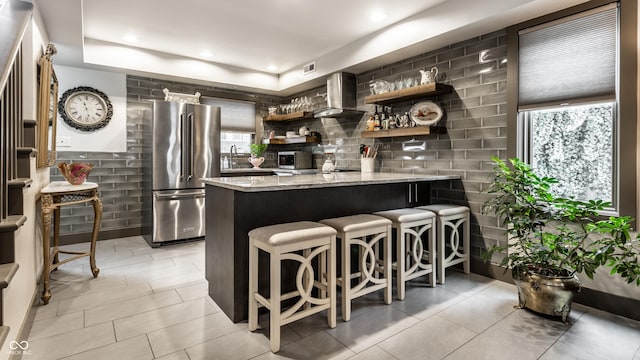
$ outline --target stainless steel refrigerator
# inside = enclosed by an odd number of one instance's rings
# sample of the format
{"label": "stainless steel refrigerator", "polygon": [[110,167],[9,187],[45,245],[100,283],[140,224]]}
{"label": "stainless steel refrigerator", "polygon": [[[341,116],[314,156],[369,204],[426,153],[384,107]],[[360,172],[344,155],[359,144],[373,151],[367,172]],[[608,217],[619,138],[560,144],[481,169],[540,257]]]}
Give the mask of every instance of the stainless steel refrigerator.
{"label": "stainless steel refrigerator", "polygon": [[155,100],[152,106],[152,119],[145,148],[146,152],[145,201],[143,232],[147,241],[153,246],[169,241],[202,238],[205,234],[205,190],[201,178],[220,176],[220,108],[215,106]]}

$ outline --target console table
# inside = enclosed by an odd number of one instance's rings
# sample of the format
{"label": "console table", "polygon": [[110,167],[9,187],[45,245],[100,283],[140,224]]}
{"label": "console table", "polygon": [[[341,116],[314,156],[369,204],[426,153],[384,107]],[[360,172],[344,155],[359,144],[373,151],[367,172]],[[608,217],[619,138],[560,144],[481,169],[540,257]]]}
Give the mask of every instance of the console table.
{"label": "console table", "polygon": [[[94,278],[98,276],[99,271],[95,262],[95,255],[96,243],[102,215],[102,203],[98,195],[98,184],[89,182],[78,185],[72,185],[65,181],[56,181],[41,189],[41,206],[43,226],[43,278],[44,288],[42,298],[45,305],[49,302],[51,295],[49,283],[50,272],[56,269],[63,264],[89,255],[91,268]],[[59,249],[60,207],[79,204],[92,202],[94,210],[94,222],[89,252],[65,251]],[[53,252],[50,248],[51,216],[52,211],[54,216],[54,231]],[[59,259],[59,254],[68,254],[75,255],[60,261]]]}

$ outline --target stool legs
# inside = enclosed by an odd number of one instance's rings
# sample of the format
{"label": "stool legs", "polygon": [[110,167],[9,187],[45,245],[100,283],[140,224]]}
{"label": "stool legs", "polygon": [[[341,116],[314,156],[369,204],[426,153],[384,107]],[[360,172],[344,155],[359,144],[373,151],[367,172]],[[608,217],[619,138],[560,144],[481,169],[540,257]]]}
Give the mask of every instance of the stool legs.
{"label": "stool legs", "polygon": [[[342,258],[342,277],[339,284],[342,288],[342,296],[341,300],[342,310],[342,317],[344,321],[350,321],[351,309],[351,301],[355,298],[384,288],[384,304],[391,304],[392,299],[391,256],[391,226],[387,225],[375,230],[370,229],[363,233],[355,232],[339,233],[338,236],[341,240]],[[351,274],[351,245],[358,245],[359,255],[359,273]],[[382,241],[382,270],[378,266],[380,253],[379,245]],[[357,278],[361,281],[352,287],[350,282],[353,278]],[[382,272],[382,279],[378,276]]]}
{"label": "stool legs", "polygon": [[344,234],[338,234],[341,240],[342,248],[342,260],[341,258],[342,270],[341,272],[342,276],[340,284],[342,288],[341,304],[343,321],[350,321],[351,305],[351,260],[350,241],[346,238]]}
{"label": "stool legs", "polygon": [[337,268],[336,263],[336,240],[334,236],[331,241],[330,249],[329,250],[328,269],[325,268],[326,261],[322,261],[321,269],[324,269],[322,273],[326,278],[326,290],[322,290],[321,297],[325,299],[329,291],[330,306],[328,312],[328,324],[330,328],[336,328],[336,314],[337,312],[336,307],[337,303],[336,288],[336,272]]}
{"label": "stool legs", "polygon": [[257,330],[258,320],[258,302],[254,296],[258,291],[258,248],[254,245],[254,241],[251,237],[249,240],[249,280],[248,319],[248,330],[253,331]]}
{"label": "stool legs", "polygon": [[405,280],[407,258],[408,256],[406,243],[407,245],[408,235],[405,231],[404,226],[400,225],[395,227],[396,236],[397,258],[396,274],[397,282],[397,296],[399,300],[404,300],[405,296],[405,286],[406,278]]}
{"label": "stool legs", "polygon": [[[445,283],[445,268],[462,262],[464,273],[470,273],[470,216],[468,212],[463,216],[458,215],[446,216],[438,216],[438,232],[437,236],[438,240],[438,281],[441,285]],[[446,252],[446,244],[450,245],[451,252],[447,257]],[[445,231],[447,227],[451,230],[448,238],[445,242],[446,233]],[[462,247],[459,245],[462,241]]]}
{"label": "stool legs", "polygon": [[392,254],[391,241],[392,243],[391,234],[391,226],[389,226],[387,232],[384,244],[385,244],[384,251],[384,276],[386,280],[386,286],[384,290],[384,301],[386,305],[391,304],[392,300],[392,266],[391,268],[392,260]]}
{"label": "stool legs", "polygon": [[[261,304],[269,309],[270,339],[270,350],[275,353],[279,351],[281,340],[281,327],[289,323],[327,309],[327,321],[330,328],[334,328],[336,324],[336,262],[335,235],[329,238],[309,240],[287,246],[271,246],[261,243],[250,237],[249,242],[249,291],[248,330],[255,331],[258,327],[258,309]],[[270,279],[270,295],[268,299],[259,294],[258,290],[259,268],[258,264],[259,250],[263,250],[269,253]],[[292,260],[300,263],[296,280],[296,290],[282,295],[281,274],[283,260]],[[301,297],[296,303],[283,312],[281,306],[281,301],[296,297]],[[319,259],[319,275],[316,281],[312,261],[316,255]],[[319,298],[314,298],[311,293],[314,287],[319,289]]]}
{"label": "stool legs", "polygon": [[280,302],[281,294],[280,278],[281,274],[281,265],[280,254],[276,252],[271,254],[270,259],[270,347],[272,352],[279,352],[280,344],[281,312],[281,306]]}
{"label": "stool legs", "polygon": [[464,273],[469,274],[470,272],[470,216],[468,212],[466,215],[466,219],[463,225],[464,229],[463,239],[464,255],[465,259],[463,263],[463,267]]}
{"label": "stool legs", "polygon": [[[396,235],[397,256],[396,263],[397,291],[397,296],[399,300],[404,300],[405,296],[406,282],[417,277],[429,274],[429,283],[431,287],[435,287],[436,277],[436,272],[435,268],[436,258],[434,228],[435,220],[433,217],[427,225],[418,225],[414,223],[406,223],[394,224]],[[422,238],[426,231],[428,252],[427,250],[428,257],[424,256],[425,251],[422,244]],[[427,263],[422,262],[427,259]]]}
{"label": "stool legs", "polygon": [[437,282],[440,284],[444,284],[445,280],[445,254],[446,250],[445,245],[445,234],[446,224],[444,220],[440,218],[437,220],[438,225],[437,236],[438,240],[437,249]]}

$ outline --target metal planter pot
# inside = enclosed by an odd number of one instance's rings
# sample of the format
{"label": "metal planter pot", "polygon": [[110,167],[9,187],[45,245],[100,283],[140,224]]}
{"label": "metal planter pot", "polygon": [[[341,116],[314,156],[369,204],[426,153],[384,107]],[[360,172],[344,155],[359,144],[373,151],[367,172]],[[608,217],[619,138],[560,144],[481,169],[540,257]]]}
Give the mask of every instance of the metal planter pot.
{"label": "metal planter pot", "polygon": [[562,321],[566,323],[571,309],[572,300],[577,292],[580,291],[580,281],[575,275],[571,277],[549,277],[529,272],[524,271],[515,273],[514,280],[518,290],[519,304],[520,308],[526,308],[544,314],[562,317]]}

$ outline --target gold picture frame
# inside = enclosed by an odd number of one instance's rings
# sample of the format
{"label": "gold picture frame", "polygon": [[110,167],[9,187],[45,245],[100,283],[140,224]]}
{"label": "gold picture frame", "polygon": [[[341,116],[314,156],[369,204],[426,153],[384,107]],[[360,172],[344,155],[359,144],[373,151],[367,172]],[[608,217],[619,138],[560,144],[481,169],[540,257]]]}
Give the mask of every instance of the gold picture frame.
{"label": "gold picture frame", "polygon": [[37,117],[38,139],[38,151],[36,157],[36,164],[38,168],[47,167],[54,165],[56,158],[56,136],[57,114],[58,90],[58,81],[52,63],[51,58],[57,51],[53,44],[48,44],[47,48],[40,60],[38,64],[39,70],[39,83],[38,96]]}

